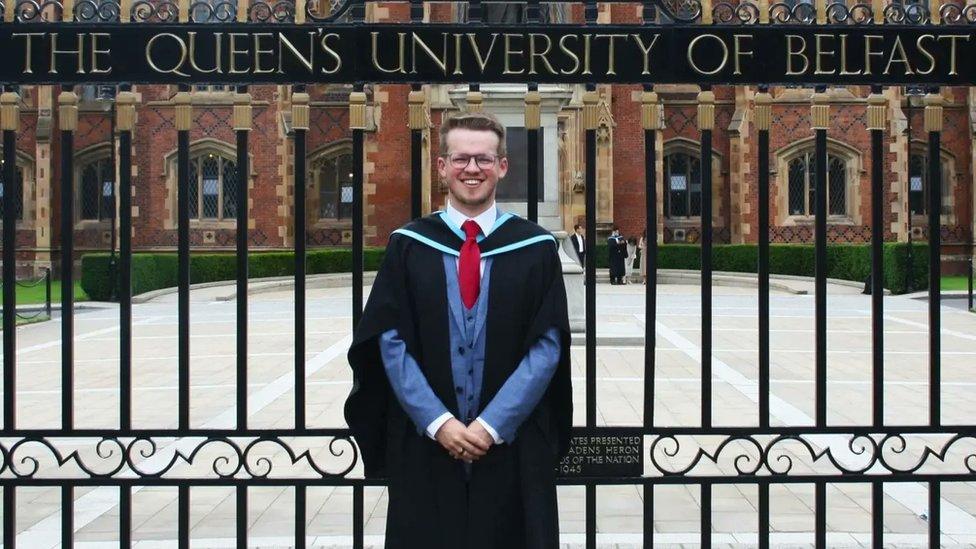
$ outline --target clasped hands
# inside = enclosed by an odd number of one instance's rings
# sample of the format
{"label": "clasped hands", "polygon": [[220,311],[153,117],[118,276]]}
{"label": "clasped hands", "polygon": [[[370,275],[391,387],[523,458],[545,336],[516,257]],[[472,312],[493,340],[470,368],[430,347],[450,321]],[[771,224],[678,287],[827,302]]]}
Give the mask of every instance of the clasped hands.
{"label": "clasped hands", "polygon": [[451,418],[438,429],[435,438],[453,458],[463,460],[470,463],[484,456],[494,443],[493,438],[478,421],[472,421],[470,425],[466,426],[456,418]]}

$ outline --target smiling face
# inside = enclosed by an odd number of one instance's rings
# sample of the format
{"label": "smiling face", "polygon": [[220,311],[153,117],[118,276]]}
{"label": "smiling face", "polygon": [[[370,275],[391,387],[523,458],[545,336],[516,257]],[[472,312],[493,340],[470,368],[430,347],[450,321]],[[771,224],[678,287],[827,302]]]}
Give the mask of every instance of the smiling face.
{"label": "smiling face", "polygon": [[497,182],[506,175],[508,167],[507,157],[499,157],[493,166],[487,168],[479,167],[473,158],[464,168],[455,168],[449,159],[449,155],[463,155],[473,157],[480,155],[498,155],[499,136],[492,131],[474,130],[463,128],[455,128],[450,130],[446,137],[447,146],[443,156],[437,157],[437,166],[440,176],[447,182],[451,204],[462,213],[470,217],[474,217],[482,212],[494,202]]}

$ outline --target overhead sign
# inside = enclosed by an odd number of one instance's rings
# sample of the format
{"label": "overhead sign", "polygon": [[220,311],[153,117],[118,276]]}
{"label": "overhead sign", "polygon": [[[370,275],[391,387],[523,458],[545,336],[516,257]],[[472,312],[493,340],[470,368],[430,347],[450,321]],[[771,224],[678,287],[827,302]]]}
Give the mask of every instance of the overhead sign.
{"label": "overhead sign", "polygon": [[745,26],[536,26],[530,27],[453,25],[115,24],[44,24],[0,24],[0,51],[4,52],[0,81],[18,83],[128,82],[133,83],[251,83],[386,82],[458,83],[481,82],[597,83],[814,84],[917,84],[976,85],[976,65],[964,61],[976,57],[976,38],[962,26],[803,26],[781,25]]}

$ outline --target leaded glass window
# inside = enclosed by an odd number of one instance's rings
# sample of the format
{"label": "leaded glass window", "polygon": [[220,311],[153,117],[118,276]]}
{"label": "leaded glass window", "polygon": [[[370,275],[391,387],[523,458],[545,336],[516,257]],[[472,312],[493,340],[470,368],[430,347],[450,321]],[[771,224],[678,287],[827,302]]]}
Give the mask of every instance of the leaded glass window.
{"label": "leaded glass window", "polygon": [[344,151],[327,156],[313,163],[311,180],[318,182],[319,202],[319,218],[332,219],[346,219],[351,217],[353,202],[353,179],[352,156],[350,151]]}
{"label": "leaded glass window", "polygon": [[236,195],[238,187],[236,161],[211,153],[190,157],[189,211],[191,219],[210,220],[230,219],[236,217],[237,199]]}
{"label": "leaded glass window", "polygon": [[9,199],[15,201],[16,220],[23,220],[23,172],[20,166],[15,166],[15,178],[9,188],[9,194],[4,175],[1,163],[0,166],[0,219],[2,219],[6,201]]}
{"label": "leaded glass window", "polygon": [[79,200],[81,220],[91,220],[98,221],[111,219],[114,215],[115,209],[114,182],[114,170],[110,158],[102,158],[87,163],[82,166],[80,174],[80,193]]}
{"label": "leaded glass window", "polygon": [[665,197],[666,203],[665,208],[666,216],[670,218],[682,218],[697,217],[701,215],[701,163],[699,158],[686,152],[674,152],[664,156],[664,171],[666,190]]}
{"label": "leaded glass window", "polygon": [[[916,215],[924,215],[928,213],[929,195],[929,163],[927,154],[918,153],[910,155],[909,168],[909,203],[911,214]],[[942,197],[941,214],[945,215],[949,213],[947,201],[950,190],[949,181],[950,176],[948,162],[942,161],[942,183],[941,187]]]}
{"label": "leaded glass window", "polygon": [[[815,216],[816,184],[816,161],[814,151],[810,150],[791,159],[788,164],[788,175],[789,187],[788,206],[790,215]],[[827,153],[827,205],[828,215],[834,215],[838,216],[847,214],[847,163],[843,158]]]}

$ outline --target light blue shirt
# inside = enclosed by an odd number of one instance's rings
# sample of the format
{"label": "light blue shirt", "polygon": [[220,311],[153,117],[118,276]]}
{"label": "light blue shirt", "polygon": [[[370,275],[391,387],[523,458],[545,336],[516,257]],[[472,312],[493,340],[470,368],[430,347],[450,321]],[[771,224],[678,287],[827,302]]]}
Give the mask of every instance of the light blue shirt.
{"label": "light blue shirt", "polygon": [[[464,308],[458,285],[457,257],[444,253],[444,265],[447,283],[446,288],[450,313],[449,332],[452,372],[460,419],[466,425],[475,420],[482,424],[497,443],[513,441],[519,428],[541,399],[558,365],[561,349],[558,328],[549,328],[532,346],[516,368],[478,417],[471,417],[479,410],[485,352],[485,331],[492,258],[482,258],[480,295],[471,310]],[[406,346],[394,328],[380,336],[380,350],[385,370],[395,396],[420,433],[426,432],[433,439],[440,427],[454,416],[434,393],[416,361],[406,350]],[[494,204],[476,219],[486,236],[490,232],[497,214]],[[468,218],[448,205],[446,220],[458,228]]]}

